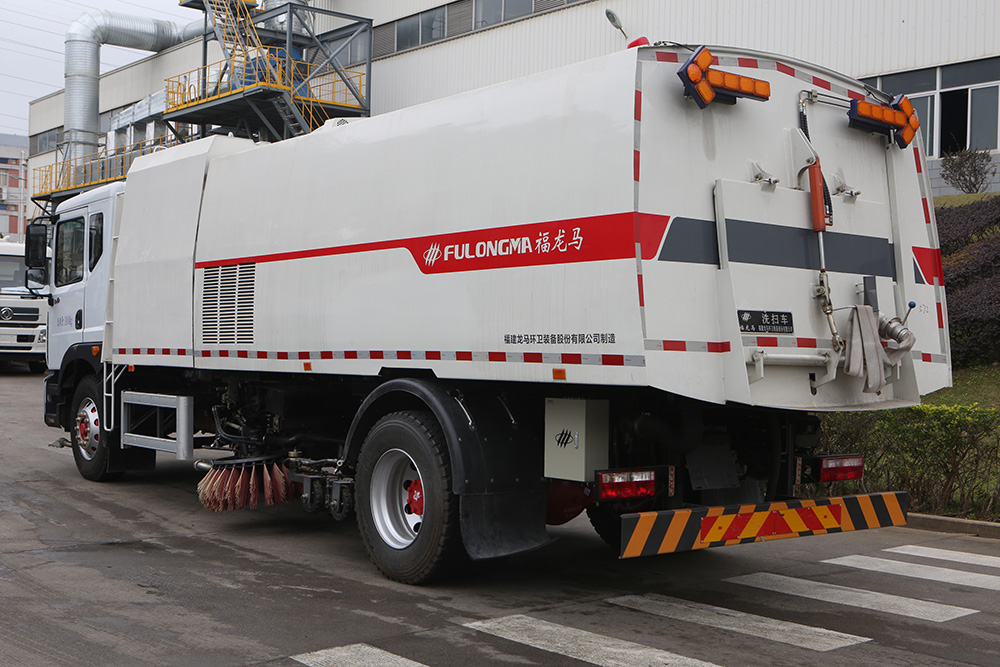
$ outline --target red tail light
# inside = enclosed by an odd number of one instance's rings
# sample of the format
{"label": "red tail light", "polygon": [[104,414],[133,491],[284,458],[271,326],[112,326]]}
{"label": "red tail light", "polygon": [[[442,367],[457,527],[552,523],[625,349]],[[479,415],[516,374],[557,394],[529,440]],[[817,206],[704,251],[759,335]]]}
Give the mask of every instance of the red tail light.
{"label": "red tail light", "polygon": [[819,482],[825,482],[852,480],[860,480],[863,476],[863,457],[858,455],[850,455],[848,456],[834,456],[820,457],[820,469]]}
{"label": "red tail light", "polygon": [[640,471],[602,471],[597,473],[597,500],[615,500],[648,497],[654,496],[656,491],[656,472],[652,470],[644,470]]}

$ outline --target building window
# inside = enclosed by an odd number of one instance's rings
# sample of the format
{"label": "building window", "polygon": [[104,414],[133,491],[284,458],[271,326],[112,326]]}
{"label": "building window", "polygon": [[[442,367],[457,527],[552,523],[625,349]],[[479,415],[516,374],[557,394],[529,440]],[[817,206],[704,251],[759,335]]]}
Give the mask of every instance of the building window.
{"label": "building window", "polygon": [[497,24],[503,21],[503,0],[476,0],[475,4],[474,19],[474,28],[478,29]]}
{"label": "building window", "polygon": [[504,0],[504,20],[507,21],[522,17],[532,13],[533,7],[533,0]]}
{"label": "building window", "polygon": [[446,22],[445,17],[446,16],[445,7],[441,7],[425,12],[420,15],[421,33],[420,40],[422,44],[430,43],[444,38],[446,34],[445,27]]}
{"label": "building window", "polygon": [[1000,57],[867,78],[862,80],[894,95],[907,94],[913,103],[920,121],[927,155],[941,156],[967,148],[997,150],[1000,146]]}
{"label": "building window", "polygon": [[419,46],[420,42],[420,19],[419,15],[415,15],[396,21],[396,50],[399,51]]}

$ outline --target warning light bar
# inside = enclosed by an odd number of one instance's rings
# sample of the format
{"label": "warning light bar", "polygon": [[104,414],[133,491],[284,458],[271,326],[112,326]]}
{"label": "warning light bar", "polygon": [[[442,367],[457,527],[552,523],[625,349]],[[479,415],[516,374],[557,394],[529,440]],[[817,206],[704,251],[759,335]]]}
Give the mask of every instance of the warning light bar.
{"label": "warning light bar", "polygon": [[852,99],[850,109],[848,113],[850,127],[872,132],[880,133],[893,138],[900,148],[905,148],[913,139],[919,126],[919,122],[912,104],[903,94],[896,98],[891,106],[872,103],[862,100]]}
{"label": "warning light bar", "polygon": [[706,47],[700,47],[677,72],[685,88],[701,109],[705,108],[715,99],[728,104],[735,104],[737,97],[744,97],[764,101],[770,98],[770,82],[710,68],[715,59]]}
{"label": "warning light bar", "polygon": [[643,470],[641,471],[598,471],[597,476],[597,492],[596,496],[599,501],[637,498],[654,496],[656,492],[656,474],[654,470]]}
{"label": "warning light bar", "polygon": [[907,123],[905,127],[895,133],[895,138],[897,145],[901,148],[906,148],[913,140],[920,125],[914,108],[912,104],[905,95],[898,95],[893,102],[893,107],[905,114]]}
{"label": "warning light bar", "polygon": [[863,457],[856,455],[848,456],[828,456],[820,457],[820,469],[819,482],[825,482],[852,480],[860,480],[863,476]]}

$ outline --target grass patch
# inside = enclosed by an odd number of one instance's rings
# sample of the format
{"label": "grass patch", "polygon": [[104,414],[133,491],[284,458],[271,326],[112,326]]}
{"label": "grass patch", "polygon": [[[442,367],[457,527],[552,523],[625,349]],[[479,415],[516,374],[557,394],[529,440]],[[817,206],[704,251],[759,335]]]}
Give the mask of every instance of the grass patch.
{"label": "grass patch", "polygon": [[946,195],[934,197],[934,204],[935,208],[944,208],[962,206],[971,203],[980,201],[994,197],[999,193],[976,193],[974,194]]}
{"label": "grass patch", "polygon": [[953,388],[943,389],[921,398],[923,403],[934,405],[971,405],[977,402],[980,407],[1000,409],[1000,364],[960,369],[953,369]]}

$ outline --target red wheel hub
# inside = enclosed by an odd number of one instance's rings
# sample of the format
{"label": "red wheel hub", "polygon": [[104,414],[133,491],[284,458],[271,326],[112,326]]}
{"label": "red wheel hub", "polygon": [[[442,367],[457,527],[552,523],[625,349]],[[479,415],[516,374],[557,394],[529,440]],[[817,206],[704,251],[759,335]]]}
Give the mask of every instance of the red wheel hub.
{"label": "red wheel hub", "polygon": [[422,484],[420,479],[416,479],[411,482],[408,489],[407,505],[414,515],[422,516],[424,507],[424,497],[422,491]]}

